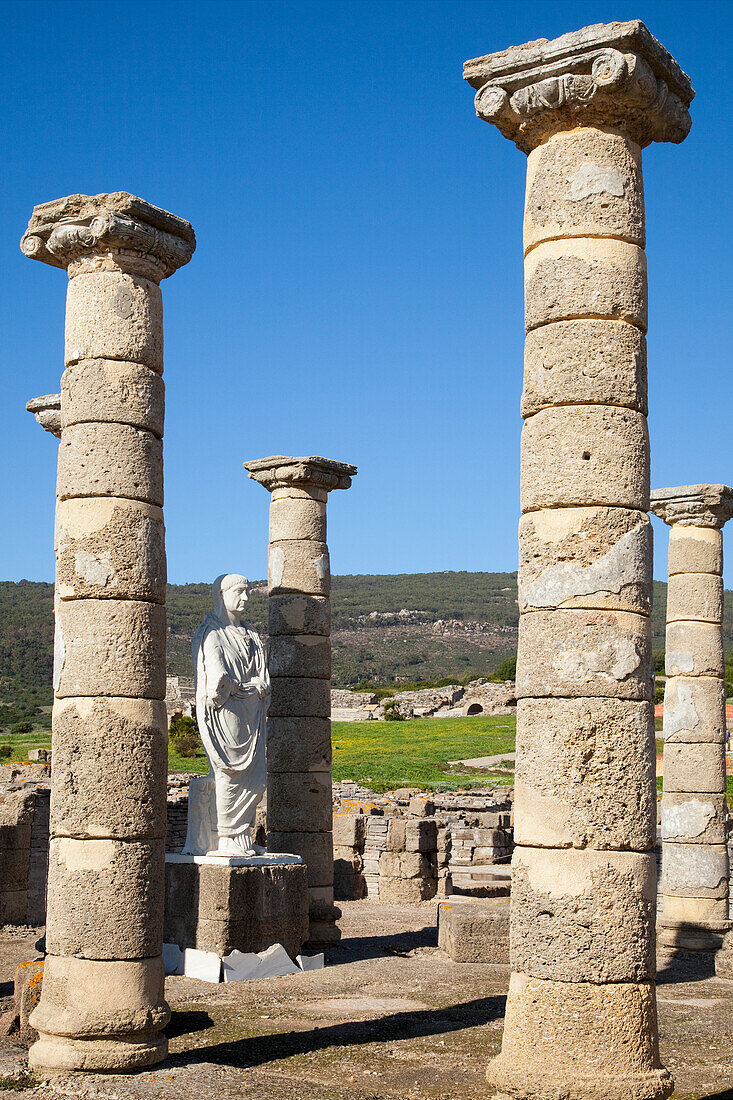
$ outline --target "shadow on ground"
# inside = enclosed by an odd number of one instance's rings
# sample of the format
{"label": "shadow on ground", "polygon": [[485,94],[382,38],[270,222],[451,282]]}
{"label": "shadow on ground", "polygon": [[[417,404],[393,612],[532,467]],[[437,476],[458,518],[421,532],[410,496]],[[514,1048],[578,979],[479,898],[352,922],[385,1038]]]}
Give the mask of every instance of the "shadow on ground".
{"label": "shadow on ground", "polygon": [[418,930],[411,930],[390,935],[383,934],[370,936],[345,938],[338,944],[328,949],[328,960],[330,965],[339,965],[389,956],[407,957],[413,950],[420,948],[437,947],[437,926],[433,924]]}
{"label": "shadow on ground", "polygon": [[[704,980],[715,976],[715,957],[713,953],[691,953],[683,951],[667,953],[663,958],[663,965],[657,970],[657,985],[680,984]],[[727,1100],[726,1094],[722,1093],[722,1100]],[[719,1100],[716,1096],[710,1100]]]}
{"label": "shadow on ground", "polygon": [[[188,1066],[198,1063],[212,1063],[250,1068],[286,1058],[335,1047],[356,1046],[443,1034],[474,1027],[499,1019],[504,1015],[506,997],[492,996],[446,1007],[412,1012],[402,1012],[376,1019],[343,1023],[301,1031],[265,1035],[206,1046],[169,1055],[168,1064],[172,1066]],[[213,1022],[206,1012],[174,1012],[167,1031],[169,1037],[198,1031],[212,1026]]]}

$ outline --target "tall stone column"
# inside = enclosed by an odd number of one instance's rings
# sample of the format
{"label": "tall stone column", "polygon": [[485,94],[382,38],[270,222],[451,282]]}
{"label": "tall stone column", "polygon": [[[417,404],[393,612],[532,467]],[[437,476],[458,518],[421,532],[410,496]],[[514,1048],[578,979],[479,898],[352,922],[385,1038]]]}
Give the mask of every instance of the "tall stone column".
{"label": "tall stone column", "polygon": [[502,1048],[487,1074],[499,1096],[537,1100],[650,1100],[670,1095],[674,1082],[659,1062],[654,979],[655,879],[655,785],[650,628],[652,543],[647,511],[649,500],[646,362],[647,298],[641,148],[653,141],[681,141],[689,130],[690,81],[640,22],[592,26],[551,41],[543,39],[465,63],[465,77],[476,90],[476,112],[529,155],[524,222],[526,336],[521,471],[517,757],[511,931],[511,976]]}
{"label": "tall stone column", "polygon": [[300,854],[307,864],[310,904],[310,943],[326,945],[340,939],[333,889],[332,770],[330,711],[331,648],[330,637],[330,570],[326,531],[326,504],[329,491],[349,488],[357,467],[318,457],[299,458],[277,456],[244,463],[249,475],[271,492],[268,568],[269,598],[269,662],[273,688],[268,723],[267,843],[270,851]]}
{"label": "tall stone column", "polygon": [[36,207],[20,246],[25,255],[68,270],[65,369],[61,384],[61,439],[58,464],[56,538],[56,630],[54,664],[53,760],[46,955],[42,998],[31,1019],[40,1036],[30,1051],[30,1065],[43,1071],[132,1069],[165,1058],[168,1043],[161,1033],[170,1013],[164,999],[162,949],[167,751],[165,696],[165,560],[162,504],[163,352],[160,280],[190,260],[196,243],[190,224],[127,193],[75,195]]}
{"label": "tall stone column", "polygon": [[659,936],[662,943],[691,950],[716,951],[730,925],[728,917],[730,867],[728,859],[725,744],[726,724],[722,624],[723,602],[723,524],[733,516],[733,489],[719,484],[658,489],[651,496],[651,511],[670,525],[666,644],[666,674],[664,717],[664,775],[662,805],[663,907]]}

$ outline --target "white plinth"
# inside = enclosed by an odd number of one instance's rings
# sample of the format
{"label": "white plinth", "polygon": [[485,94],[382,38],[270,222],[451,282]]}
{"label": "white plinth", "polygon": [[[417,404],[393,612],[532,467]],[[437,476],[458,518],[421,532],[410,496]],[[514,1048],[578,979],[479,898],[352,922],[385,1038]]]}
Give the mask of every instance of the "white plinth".
{"label": "white plinth", "polygon": [[295,854],[279,853],[269,853],[260,855],[237,857],[222,856],[214,854],[200,855],[194,855],[178,853],[167,853],[165,857],[166,863],[175,864],[188,864],[216,866],[245,867],[263,867],[288,864],[301,864],[305,861],[301,857]]}

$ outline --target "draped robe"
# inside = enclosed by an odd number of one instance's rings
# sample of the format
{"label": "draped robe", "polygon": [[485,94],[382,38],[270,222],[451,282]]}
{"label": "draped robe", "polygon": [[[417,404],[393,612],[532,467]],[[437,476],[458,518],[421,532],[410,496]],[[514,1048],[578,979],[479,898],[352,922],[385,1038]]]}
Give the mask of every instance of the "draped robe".
{"label": "draped robe", "polygon": [[[215,828],[220,836],[236,837],[242,834],[247,846],[251,846],[251,829],[254,823],[256,809],[266,788],[266,720],[270,683],[264,647],[259,635],[247,625],[233,625],[221,620],[215,613],[209,613],[194,635],[192,645],[198,725],[215,785]],[[258,693],[258,687],[266,692],[263,698]]]}

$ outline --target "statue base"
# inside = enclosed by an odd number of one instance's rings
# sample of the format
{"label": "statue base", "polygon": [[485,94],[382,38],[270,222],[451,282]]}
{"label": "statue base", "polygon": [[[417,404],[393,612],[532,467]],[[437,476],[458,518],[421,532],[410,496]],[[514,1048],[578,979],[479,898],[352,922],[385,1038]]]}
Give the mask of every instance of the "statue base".
{"label": "statue base", "polygon": [[282,944],[292,959],[296,957],[309,937],[309,898],[306,867],[300,856],[287,854],[270,854],[248,857],[238,857],[168,854],[166,858],[164,942],[177,944],[181,949],[190,948],[214,952],[222,957],[235,949],[244,952],[261,952],[276,943]]}

